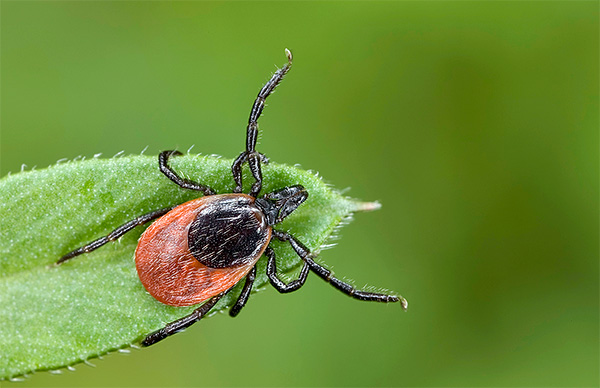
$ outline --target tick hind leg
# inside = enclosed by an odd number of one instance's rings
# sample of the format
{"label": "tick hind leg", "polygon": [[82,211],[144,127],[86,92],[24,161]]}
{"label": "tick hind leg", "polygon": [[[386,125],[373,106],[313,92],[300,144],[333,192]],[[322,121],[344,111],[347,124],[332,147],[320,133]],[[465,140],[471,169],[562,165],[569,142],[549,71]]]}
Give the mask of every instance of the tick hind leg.
{"label": "tick hind leg", "polygon": [[337,289],[355,299],[367,301],[374,301],[387,303],[394,302],[400,302],[403,309],[406,310],[408,305],[406,299],[400,296],[369,292],[358,290],[351,285],[334,277],[332,272],[314,261],[310,252],[305,246],[289,233],[272,230],[273,235],[280,240],[289,242],[294,250],[304,261],[310,268],[314,272],[320,277]]}
{"label": "tick hind leg", "polygon": [[213,297],[206,302],[187,316],[172,322],[168,324],[163,328],[148,335],[140,344],[145,347],[152,345],[170,336],[179,332],[192,325],[203,318],[217,303],[222,297],[228,293],[231,289],[230,289]]}
{"label": "tick hind leg", "polygon": [[136,227],[162,216],[174,208],[170,207],[151,212],[138,217],[120,226],[106,236],[102,237],[66,254],[59,259],[56,263],[58,265],[79,255],[90,252],[97,249],[106,244],[119,238]]}
{"label": "tick hind leg", "polygon": [[[181,331],[202,319],[217,303],[220,299],[233,289],[233,287],[215,296],[210,299],[197,309],[187,316],[167,324],[164,328],[158,330],[148,335],[140,344],[146,347],[154,344],[168,337]],[[246,281],[241,293],[236,302],[232,307],[229,314],[234,317],[238,314],[245,305],[249,297],[256,274],[256,266],[251,270],[246,277]]]}
{"label": "tick hind leg", "polygon": [[285,75],[290,70],[292,63],[292,54],[288,49],[285,50],[288,62],[285,66],[275,72],[271,79],[267,82],[259,92],[257,97],[252,107],[247,128],[246,151],[242,152],[232,165],[232,171],[234,180],[236,184],[234,191],[236,193],[242,193],[242,165],[248,161],[250,170],[255,180],[250,191],[250,195],[256,197],[262,188],[262,180],[261,163],[268,163],[268,159],[263,154],[259,153],[255,150],[258,137],[258,120],[264,108],[266,99],[274,90],[281,81]]}

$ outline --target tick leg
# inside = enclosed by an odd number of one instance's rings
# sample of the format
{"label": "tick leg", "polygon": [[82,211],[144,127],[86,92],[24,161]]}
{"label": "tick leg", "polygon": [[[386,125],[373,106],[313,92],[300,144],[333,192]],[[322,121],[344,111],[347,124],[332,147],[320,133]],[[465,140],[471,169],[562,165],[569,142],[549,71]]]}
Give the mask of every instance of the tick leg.
{"label": "tick leg", "polygon": [[366,301],[374,301],[387,303],[392,302],[400,302],[405,311],[408,305],[407,301],[403,297],[399,296],[376,293],[357,290],[352,286],[334,277],[332,272],[314,261],[308,248],[289,233],[273,230],[272,232],[275,237],[282,241],[288,241],[294,250],[316,274],[334,287],[353,298]]}
{"label": "tick leg", "polygon": [[[262,175],[260,163],[268,164],[269,160],[266,156],[260,153],[256,152],[249,154],[246,152],[242,152],[232,164],[232,172],[236,186],[233,193],[242,193],[242,165],[247,162],[249,163],[250,170],[256,181],[253,185],[251,192],[256,190],[257,186],[262,186]],[[257,195],[261,187],[258,187]],[[261,182],[260,184],[256,182]]]}
{"label": "tick leg", "polygon": [[164,339],[169,336],[181,331],[203,318],[215,305],[221,298],[231,290],[231,289],[214,296],[197,309],[187,316],[167,324],[165,327],[150,334],[141,342],[141,346],[150,346]]}
{"label": "tick leg", "polygon": [[246,304],[250,294],[255,279],[256,273],[256,265],[251,270],[246,277],[246,280],[243,288],[236,302],[229,311],[229,316],[233,317],[237,316],[241,310]]}
{"label": "tick leg", "polygon": [[305,261],[302,269],[298,278],[288,283],[286,283],[277,276],[277,272],[275,258],[275,253],[271,247],[267,247],[265,252],[268,258],[267,271],[267,275],[270,281],[274,288],[281,293],[286,293],[294,291],[298,289],[303,286],[307,278],[310,268],[307,262]]}
{"label": "tick leg", "polygon": [[246,149],[234,162],[232,166],[233,177],[236,184],[234,191],[236,193],[242,193],[242,165],[248,161],[250,169],[255,181],[250,191],[250,195],[256,197],[262,188],[262,183],[261,162],[266,164],[269,160],[262,154],[258,153],[255,149],[258,137],[258,120],[264,108],[266,98],[270,95],[290,69],[292,64],[292,54],[288,49],[285,50],[288,62],[285,66],[275,72],[271,79],[267,82],[259,92],[257,97],[252,107],[247,128]]}
{"label": "tick leg", "polygon": [[208,186],[199,184],[190,180],[180,177],[168,164],[168,158],[174,155],[179,156],[183,154],[178,151],[169,150],[171,151],[164,151],[159,154],[159,167],[160,171],[172,181],[181,187],[185,189],[195,190],[198,191],[202,191],[206,196],[215,194],[214,190]]}
{"label": "tick leg", "polygon": [[82,254],[90,252],[106,244],[119,238],[136,227],[152,220],[162,216],[174,208],[170,207],[151,212],[138,217],[120,226],[106,236],[102,237],[87,244],[61,257],[56,263],[56,266],[72,258]]}

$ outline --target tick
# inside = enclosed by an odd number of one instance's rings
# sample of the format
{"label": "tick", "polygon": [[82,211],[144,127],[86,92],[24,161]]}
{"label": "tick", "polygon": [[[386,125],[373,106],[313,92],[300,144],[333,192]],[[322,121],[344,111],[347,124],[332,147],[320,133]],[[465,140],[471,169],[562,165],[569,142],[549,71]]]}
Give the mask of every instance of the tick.
{"label": "tick", "polygon": [[[164,151],[159,154],[159,169],[169,179],[182,188],[202,192],[204,196],[179,205],[158,210],[142,215],[124,224],[108,234],[66,254],[56,262],[60,264],[79,255],[90,252],[122,236],[135,227],[156,219],[140,237],[135,253],[136,268],[142,284],[153,297],[162,303],[173,306],[190,306],[205,302],[189,315],[168,324],[163,328],[148,335],[142,342],[142,346],[149,346],[189,326],[203,318],[219,300],[245,277],[245,282],[240,294],[228,313],[235,317],[247,303],[256,274],[256,263],[264,253],[268,259],[266,271],[271,284],[281,293],[291,292],[303,287],[310,270],[339,290],[355,299],[380,302],[400,302],[405,310],[407,301],[399,296],[358,290],[333,276],[332,272],[314,261],[314,256],[305,245],[289,233],[273,228],[300,206],[308,197],[308,191],[301,185],[290,186],[259,196],[262,186],[261,164],[267,164],[269,159],[255,150],[258,134],[257,123],[267,99],[292,66],[292,53],[286,49],[288,63],[276,72],[260,91],[252,107],[247,128],[246,150],[237,157],[231,167],[235,186],[233,193],[217,194],[212,188],[181,177],[168,165],[169,158],[182,154],[177,151]],[[280,279],[277,273],[275,252],[269,245],[273,238],[289,243],[304,264],[297,279],[287,283]],[[242,193],[242,167],[246,162],[255,180],[248,194]]]}

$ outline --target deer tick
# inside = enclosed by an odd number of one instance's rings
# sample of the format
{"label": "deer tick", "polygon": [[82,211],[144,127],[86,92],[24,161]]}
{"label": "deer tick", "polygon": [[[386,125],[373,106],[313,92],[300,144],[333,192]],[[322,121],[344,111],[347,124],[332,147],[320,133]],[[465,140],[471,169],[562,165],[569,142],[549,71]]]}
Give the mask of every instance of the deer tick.
{"label": "deer tick", "polygon": [[[247,128],[246,150],[237,157],[231,167],[235,184],[233,193],[217,194],[212,188],[181,177],[168,165],[169,157],[181,155],[178,151],[162,151],[158,157],[160,171],[169,179],[182,188],[201,192],[204,196],[179,205],[157,210],[140,216],[122,225],[107,235],[64,255],[56,263],[60,264],[79,255],[90,252],[120,237],[137,226],[156,219],[140,237],[135,253],[136,268],[142,284],[153,297],[162,303],[173,306],[189,306],[205,302],[189,315],[168,324],[163,328],[150,334],[142,341],[142,345],[149,346],[191,325],[204,317],[219,300],[245,277],[245,282],[240,294],[230,310],[230,316],[236,316],[246,304],[256,275],[256,263],[264,253],[267,257],[267,275],[272,285],[283,294],[303,287],[310,270],[339,290],[355,299],[382,302],[400,302],[405,310],[408,302],[400,296],[361,291],[333,276],[332,272],[314,261],[314,256],[305,245],[289,233],[273,228],[296,209],[307,199],[309,194],[302,185],[293,185],[259,196],[262,186],[261,164],[268,163],[268,158],[255,150],[258,134],[258,121],[267,99],[292,66],[292,53],[286,49],[288,63],[274,73],[272,77],[261,89],[252,107]],[[280,279],[277,273],[275,252],[269,245],[273,238],[289,243],[304,264],[297,279],[287,283]],[[247,163],[254,180],[248,194],[242,193],[242,166]]]}

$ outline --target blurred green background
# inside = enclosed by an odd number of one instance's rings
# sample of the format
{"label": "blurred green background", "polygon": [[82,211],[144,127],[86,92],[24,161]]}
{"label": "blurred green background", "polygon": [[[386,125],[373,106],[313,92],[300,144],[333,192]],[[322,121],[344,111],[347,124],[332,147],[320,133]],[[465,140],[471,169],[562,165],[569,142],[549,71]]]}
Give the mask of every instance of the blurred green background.
{"label": "blurred green background", "polygon": [[254,296],[238,319],[218,315],[153,347],[127,355],[113,354],[60,376],[39,372],[18,386],[594,386],[599,384],[598,191],[598,2],[249,2],[1,2],[1,175],[20,170],[22,164],[42,168],[62,158],[146,151],[149,155],[174,148],[234,158],[243,149],[245,125],[254,96],[275,69],[285,63],[284,48],[289,47],[296,57],[292,71],[269,102],[261,123],[262,139],[258,149],[275,161],[318,171],[327,181],[358,199],[380,201],[384,207],[378,212],[356,215],[353,223],[343,229],[337,248],[323,252],[320,258],[344,278],[401,292],[411,302],[407,314],[396,305],[362,303],[347,298],[313,275],[297,293],[282,295],[271,289]]}

